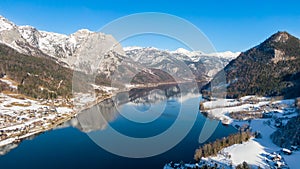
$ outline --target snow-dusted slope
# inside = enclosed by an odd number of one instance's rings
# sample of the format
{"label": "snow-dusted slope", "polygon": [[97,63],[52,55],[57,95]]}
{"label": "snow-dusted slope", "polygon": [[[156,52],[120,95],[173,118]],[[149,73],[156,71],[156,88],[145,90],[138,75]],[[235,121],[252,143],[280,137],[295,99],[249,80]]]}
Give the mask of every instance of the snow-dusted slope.
{"label": "snow-dusted slope", "polygon": [[[156,68],[158,69],[167,70],[174,73],[178,72],[182,73],[186,71],[180,69],[185,67],[182,64],[189,67],[198,80],[210,80],[216,73],[227,65],[233,58],[237,57],[240,53],[227,52],[207,54],[199,51],[189,51],[185,49],[181,48],[174,51],[161,50],[156,48],[150,47],[142,48],[144,47],[125,47],[124,50],[127,56],[136,62],[138,62],[148,67]],[[183,74],[179,75],[182,76]]]}
{"label": "snow-dusted slope", "polygon": [[[36,28],[29,26],[18,26],[1,16],[0,17],[0,42],[12,47],[22,53],[37,56],[49,56],[61,62],[65,63],[68,67],[75,68],[75,63],[80,59],[80,64],[94,64],[95,59],[101,60],[105,55],[112,51],[119,54],[124,54],[123,50],[121,46],[113,37],[113,36],[98,32],[92,32],[88,30],[84,29],[78,31],[70,35],[67,35],[37,30]],[[111,60],[117,60],[116,58]],[[113,61],[112,64],[116,64]]]}
{"label": "snow-dusted slope", "polygon": [[199,61],[200,58],[206,56],[217,57],[226,59],[230,59],[231,60],[236,58],[240,53],[241,52],[233,52],[229,51],[221,52],[209,53],[209,54],[201,52],[202,51],[190,51],[183,48],[178,48],[177,50],[173,51],[171,51],[171,53],[178,54],[182,54],[187,56],[190,57],[191,60],[195,62]]}
{"label": "snow-dusted slope", "polygon": [[0,31],[8,30],[13,29],[16,25],[9,21],[5,18],[1,16],[0,17]]}
{"label": "snow-dusted slope", "polygon": [[206,54],[198,51],[192,52],[182,48],[175,51],[160,50],[155,48],[129,47],[125,48],[126,54],[121,46],[111,35],[107,35],[99,32],[94,32],[84,29],[78,31],[70,35],[67,35],[44,31],[40,31],[31,26],[18,26],[1,16],[0,17],[0,43],[3,43],[15,49],[21,53],[41,57],[50,57],[67,67],[89,73],[100,72],[106,78],[110,78],[118,68],[118,64],[128,71],[121,71],[121,75],[114,75],[120,77],[134,74],[143,70],[147,72],[146,68],[157,69],[167,72],[176,76],[183,80],[188,80],[190,77],[186,70],[187,65],[198,80],[210,80],[213,75],[221,69],[232,59],[236,57],[239,53],[226,52],[224,53]]}

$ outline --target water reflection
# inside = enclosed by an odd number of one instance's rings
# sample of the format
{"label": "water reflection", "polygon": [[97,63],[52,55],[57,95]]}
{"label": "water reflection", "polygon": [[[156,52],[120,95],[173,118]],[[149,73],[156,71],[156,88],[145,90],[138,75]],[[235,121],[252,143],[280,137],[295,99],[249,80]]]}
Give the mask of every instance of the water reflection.
{"label": "water reflection", "polygon": [[[173,121],[177,116],[177,114],[170,111],[163,112],[162,114],[154,114],[156,113],[160,113],[166,106],[172,108],[178,107],[177,103],[183,101],[187,98],[189,98],[194,95],[198,95],[198,90],[191,87],[187,84],[186,84],[179,87],[179,85],[164,85],[157,87],[132,89],[127,92],[119,93],[115,96],[113,98],[107,99],[96,105],[79,113],[76,118],[70,120],[61,125],[54,129],[58,129],[70,127],[74,127],[85,133],[89,133],[95,131],[101,130],[105,130],[109,124],[115,121],[119,117],[125,116],[129,117],[132,116],[132,119],[141,117],[145,119],[144,122],[151,122],[146,120],[150,119],[154,116],[159,115],[172,119],[169,124],[164,127],[162,123],[159,124],[161,129],[167,128]],[[19,145],[19,144],[14,143],[6,146],[0,147],[0,156],[6,154]],[[37,136],[33,136],[27,139],[33,139]],[[122,111],[124,104],[125,106],[125,111]],[[159,105],[165,106],[160,108]],[[134,114],[138,112],[141,114]],[[150,129],[154,131],[156,129]],[[132,109],[136,109],[135,111]]]}
{"label": "water reflection", "polygon": [[[77,118],[69,122],[70,125],[77,128],[81,131],[86,133],[98,130],[104,130],[110,122],[112,122],[118,117],[119,117],[122,112],[127,114],[121,114],[125,116],[134,116],[137,118],[138,114],[135,114],[136,111],[132,110],[128,111],[122,111],[123,107],[121,107],[125,104],[131,105],[133,109],[134,107],[139,113],[151,112],[151,114],[143,114],[143,117],[150,119],[153,114],[162,110],[150,111],[154,104],[158,103],[158,102],[166,104],[164,106],[168,105],[181,97],[183,98],[193,92],[187,92],[184,88],[185,93],[182,93],[178,85],[164,85],[159,87],[132,89],[128,92],[119,93],[111,99],[107,99],[100,103],[94,106],[89,109],[83,111],[78,114]],[[156,109],[159,106],[155,105]],[[193,93],[196,94],[196,91]]]}
{"label": "water reflection", "polygon": [[[108,168],[112,169],[123,168],[144,168],[148,169],[159,168],[163,168],[164,164],[168,163],[172,160],[190,162],[193,158],[195,149],[199,147],[198,139],[201,132],[206,121],[210,123],[219,124],[216,130],[207,142],[211,142],[237,131],[231,126],[222,126],[218,121],[212,120],[207,120],[198,110],[194,110],[193,106],[198,106],[200,98],[199,93],[193,88],[187,86],[178,88],[178,85],[169,85],[156,88],[138,89],[134,89],[128,92],[120,93],[113,98],[104,101],[96,105],[90,109],[82,112],[75,118],[62,125],[56,130],[43,134],[31,141],[24,141],[21,146],[0,158],[0,163],[2,168],[30,168],[34,169],[43,168],[68,168],[79,169],[84,168],[88,165],[91,168],[103,169]],[[174,147],[162,154],[147,158],[143,158],[139,159],[122,157],[114,154],[102,147],[101,148],[87,136],[93,133],[97,134],[106,132],[110,127],[116,129],[118,132],[133,138],[147,138],[158,135],[167,130],[174,124],[176,119],[180,119],[180,124],[172,136],[178,136],[185,126],[191,123],[196,119],[193,127],[187,135]],[[152,112],[148,112],[160,106],[165,105],[165,110],[161,116],[153,122],[141,124],[131,121],[126,118],[126,113],[131,114],[134,109],[145,117]],[[148,146],[139,148],[137,144],[131,148],[129,153],[133,152],[136,147],[144,152],[150,152],[150,150],[143,150],[143,148],[148,147],[153,150],[156,145],[169,145],[174,138],[170,136],[168,142],[157,141]],[[106,140],[119,150],[130,146],[124,146],[124,140],[114,139],[111,137],[100,137],[101,141]],[[187,108],[182,111],[183,118],[178,115],[178,110],[181,110],[181,105]],[[6,148],[3,154],[8,152],[10,148],[14,148],[17,145],[12,145]],[[197,117],[192,116],[197,112]],[[49,164],[49,160],[54,162]]]}
{"label": "water reflection", "polygon": [[107,99],[102,102],[94,106],[79,113],[77,117],[78,122],[77,124],[79,125],[75,126],[75,127],[84,132],[90,132],[96,130],[102,130],[106,128],[107,124],[117,118],[118,112],[116,108],[112,99]]}

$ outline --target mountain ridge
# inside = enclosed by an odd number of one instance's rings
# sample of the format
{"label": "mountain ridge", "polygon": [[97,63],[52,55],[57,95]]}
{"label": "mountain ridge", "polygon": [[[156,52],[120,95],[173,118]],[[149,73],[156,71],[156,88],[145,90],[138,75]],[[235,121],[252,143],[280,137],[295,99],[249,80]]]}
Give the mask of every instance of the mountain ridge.
{"label": "mountain ridge", "polygon": [[[123,49],[120,44],[116,41],[112,35],[107,35],[103,33],[99,32],[93,32],[86,29],[81,29],[72,34],[68,35],[61,34],[52,32],[41,31],[31,26],[18,26],[0,15],[0,43],[3,43],[15,49],[21,53],[38,57],[42,56],[46,57],[50,57],[65,66],[74,69],[78,68],[77,64],[78,60],[82,63],[82,59],[87,62],[89,61],[84,60],[87,56],[91,57],[93,60],[96,56],[100,56],[106,54],[110,51],[114,51],[123,55],[124,55]],[[88,46],[91,46],[95,48],[89,48],[89,54],[84,48]],[[88,44],[92,41],[96,42],[94,45]],[[92,52],[95,54],[92,56],[88,55]]]}
{"label": "mountain ridge", "polygon": [[[300,96],[299,90],[300,58],[300,40],[286,32],[281,32],[279,31],[271,36],[260,44],[240,54],[237,58],[233,60],[223,69],[225,73],[227,86],[227,92],[226,97],[231,98],[238,98],[247,95],[277,96],[281,96],[289,98]],[[219,72],[213,80],[204,87],[202,89],[203,93],[209,94],[211,82],[219,78],[224,75]],[[216,86],[221,85],[216,82]]]}

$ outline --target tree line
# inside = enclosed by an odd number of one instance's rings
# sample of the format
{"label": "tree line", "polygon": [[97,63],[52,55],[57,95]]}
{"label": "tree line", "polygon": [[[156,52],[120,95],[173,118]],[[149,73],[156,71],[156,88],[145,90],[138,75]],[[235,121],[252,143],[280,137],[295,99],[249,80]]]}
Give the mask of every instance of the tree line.
{"label": "tree line", "polygon": [[201,146],[195,151],[194,158],[196,161],[200,161],[202,157],[216,156],[220,150],[221,151],[224,148],[228,147],[235,144],[240,144],[244,142],[249,140],[252,136],[251,132],[247,131],[243,131],[235,134],[230,135],[221,139],[217,139],[217,140],[211,143],[205,144]]}

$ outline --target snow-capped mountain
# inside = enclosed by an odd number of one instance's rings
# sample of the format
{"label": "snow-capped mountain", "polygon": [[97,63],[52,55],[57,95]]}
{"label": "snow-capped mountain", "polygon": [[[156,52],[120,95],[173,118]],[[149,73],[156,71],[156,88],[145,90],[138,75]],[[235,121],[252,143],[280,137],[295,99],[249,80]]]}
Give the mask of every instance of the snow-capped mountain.
{"label": "snow-capped mountain", "polygon": [[[177,77],[181,80],[185,80],[196,79],[200,81],[208,81],[232,59],[236,57],[239,53],[234,53],[230,52],[207,54],[199,51],[190,51],[180,48],[175,51],[160,50],[155,48],[129,47],[123,49],[119,43],[115,40],[113,36],[98,32],[94,32],[84,29],[78,31],[70,35],[59,34],[51,32],[41,31],[31,26],[18,26],[0,15],[0,42],[13,48],[19,52],[25,54],[40,57],[48,57],[69,68],[82,71],[89,74],[100,73],[102,79],[120,81],[124,84],[130,83],[132,79],[140,83],[149,81],[156,83],[162,80],[173,81],[172,78]],[[146,76],[148,79],[144,79]]]}
{"label": "snow-capped mountain", "polygon": [[177,50],[173,51],[171,51],[171,53],[178,54],[180,54],[188,56],[191,60],[195,62],[199,61],[200,58],[205,56],[209,56],[222,58],[231,60],[236,58],[240,53],[241,52],[234,52],[228,51],[222,52],[208,53],[204,53],[200,51],[190,51],[183,48],[178,48]]}
{"label": "snow-capped mountain", "polygon": [[[96,67],[95,60],[100,61],[105,60],[104,56],[109,54],[112,51],[119,54],[124,55],[123,49],[119,43],[114,39],[112,35],[107,35],[103,33],[97,32],[92,32],[88,30],[84,29],[78,31],[70,35],[67,35],[37,30],[37,29],[31,26],[18,26],[1,16],[0,17],[0,43],[3,43],[15,49],[21,53],[36,56],[49,56],[58,61],[65,64],[68,67],[73,68],[84,67],[81,65],[92,65],[89,69],[91,70],[93,66]],[[116,64],[118,59],[114,59],[110,58],[110,64]],[[101,71],[109,74],[107,69],[101,67]],[[83,70],[87,72],[89,70]],[[80,61],[78,65],[78,60]]]}
{"label": "snow-capped mountain", "polygon": [[162,70],[166,70],[173,73],[180,73],[179,76],[184,77],[185,68],[188,67],[192,72],[197,80],[210,80],[217,72],[223,68],[233,59],[237,57],[241,53],[225,52],[208,54],[198,51],[189,51],[185,49],[181,48],[174,51],[162,50],[156,48],[150,47],[142,48],[144,47],[125,47],[124,50],[127,56],[133,60],[142,64],[146,67],[149,67]]}

